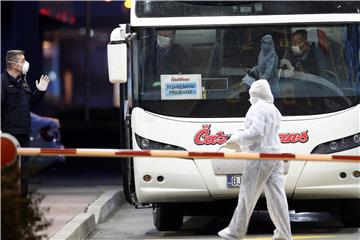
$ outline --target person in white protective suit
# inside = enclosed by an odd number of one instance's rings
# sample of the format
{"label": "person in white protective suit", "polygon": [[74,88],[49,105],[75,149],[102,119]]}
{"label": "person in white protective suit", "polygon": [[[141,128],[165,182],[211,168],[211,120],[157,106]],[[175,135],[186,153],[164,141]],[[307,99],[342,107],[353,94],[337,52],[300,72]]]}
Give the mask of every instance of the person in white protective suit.
{"label": "person in white protective suit", "polygon": [[266,79],[271,84],[271,88],[272,92],[275,96],[278,96],[280,91],[279,88],[278,65],[278,56],[275,50],[275,44],[271,34],[267,34],[261,38],[261,50],[258,57],[257,65],[254,66],[242,80],[243,82],[240,91],[247,90],[256,79]]}
{"label": "person in white protective suit", "polygon": [[[273,239],[279,240],[282,239],[292,239],[291,232],[287,200],[284,187],[283,172],[284,165],[283,161],[271,160],[248,160],[242,176],[242,181],[239,192],[238,203],[229,226],[219,232],[218,235],[225,239],[241,239],[245,237],[247,231],[249,220],[260,195],[264,190],[267,203],[267,207],[271,218],[276,228],[274,232]],[[253,82],[249,90],[251,106],[246,114],[245,123],[245,129],[237,132],[230,137],[229,144],[238,144],[240,148],[247,148],[250,152],[273,153],[279,153],[281,145],[278,133],[282,116],[273,103],[274,98],[267,80],[261,79]]]}

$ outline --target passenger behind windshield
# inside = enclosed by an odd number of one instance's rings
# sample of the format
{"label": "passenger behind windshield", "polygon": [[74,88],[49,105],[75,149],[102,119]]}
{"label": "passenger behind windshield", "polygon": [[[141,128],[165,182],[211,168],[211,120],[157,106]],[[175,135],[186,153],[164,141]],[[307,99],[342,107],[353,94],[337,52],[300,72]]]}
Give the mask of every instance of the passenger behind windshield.
{"label": "passenger behind windshield", "polygon": [[[280,64],[281,69],[289,70],[291,72],[296,71],[309,73],[314,75],[323,76],[328,72],[330,68],[330,64],[329,60],[314,44],[310,44],[308,40],[308,33],[305,29],[301,29],[296,31],[292,34],[291,41],[291,51],[286,52],[283,59],[281,59]],[[293,74],[289,74],[290,76]]]}
{"label": "passenger behind windshield", "polygon": [[157,72],[159,75],[164,74],[174,74],[187,73],[188,70],[187,65],[189,59],[184,49],[179,45],[174,43],[175,34],[175,30],[162,30],[157,32],[156,47]]}
{"label": "passenger behind windshield", "polygon": [[148,80],[146,82],[146,86],[154,88],[160,87],[160,76],[166,74],[176,74],[189,73],[188,64],[189,60],[188,56],[183,48],[179,44],[175,44],[174,42],[176,31],[174,30],[159,30],[154,36],[151,40],[150,46],[146,49],[146,53],[144,57],[144,61],[145,75]]}

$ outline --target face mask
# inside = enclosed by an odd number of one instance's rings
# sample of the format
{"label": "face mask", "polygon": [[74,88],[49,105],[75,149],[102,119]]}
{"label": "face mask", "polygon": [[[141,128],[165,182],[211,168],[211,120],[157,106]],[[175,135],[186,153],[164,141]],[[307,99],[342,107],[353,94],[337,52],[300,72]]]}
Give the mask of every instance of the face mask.
{"label": "face mask", "polygon": [[162,48],[166,48],[170,46],[170,44],[171,38],[169,37],[162,36],[158,35],[157,37],[157,41],[158,45]]}
{"label": "face mask", "polygon": [[29,68],[29,62],[26,61],[22,64],[15,62],[11,61],[7,61],[21,66],[22,66],[22,72],[24,75],[28,72]]}
{"label": "face mask", "polygon": [[299,45],[295,46],[294,45],[292,46],[291,47],[292,52],[296,55],[300,55],[301,53],[300,46],[303,45],[304,42],[300,43]]}
{"label": "face mask", "polygon": [[264,43],[263,42],[261,46],[262,50],[263,50],[267,52],[271,50],[273,48],[271,44]]}
{"label": "face mask", "polygon": [[298,46],[292,46],[291,48],[292,52],[296,55],[300,55],[301,53],[300,47]]}
{"label": "face mask", "polygon": [[28,72],[30,64],[28,63],[30,62],[25,61],[23,65],[22,66],[22,73],[25,74]]}

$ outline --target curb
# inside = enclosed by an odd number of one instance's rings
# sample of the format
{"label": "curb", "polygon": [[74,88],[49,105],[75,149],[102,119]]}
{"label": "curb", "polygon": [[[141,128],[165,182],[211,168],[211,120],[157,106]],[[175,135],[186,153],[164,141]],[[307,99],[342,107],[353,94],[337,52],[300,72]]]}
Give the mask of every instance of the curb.
{"label": "curb", "polygon": [[95,217],[93,214],[85,213],[80,213],[72,219],[58,232],[49,239],[52,240],[68,240],[83,239],[92,231],[96,228]]}
{"label": "curb", "polygon": [[97,199],[93,202],[85,209],[85,213],[87,213],[94,214],[95,218],[95,223],[97,224],[105,221],[105,220],[112,212],[114,210],[120,206],[123,202],[124,198],[120,198],[123,196],[123,192],[114,190],[112,191],[108,191],[103,194]]}
{"label": "curb", "polygon": [[54,234],[49,240],[81,240],[86,238],[90,233],[96,229],[97,224],[105,221],[108,216],[122,204],[125,202],[125,198],[123,196],[123,190],[112,190],[104,193],[87,207],[84,211],[84,213],[80,213],[73,218],[62,227],[61,230]]}

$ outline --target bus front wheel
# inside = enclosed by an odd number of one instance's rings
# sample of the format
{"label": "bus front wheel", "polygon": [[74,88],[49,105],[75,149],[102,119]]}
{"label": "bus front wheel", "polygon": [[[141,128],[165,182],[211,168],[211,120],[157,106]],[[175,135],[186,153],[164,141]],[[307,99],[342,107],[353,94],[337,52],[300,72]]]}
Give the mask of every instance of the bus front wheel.
{"label": "bus front wheel", "polygon": [[183,216],[184,214],[183,207],[175,204],[167,204],[162,203],[154,205],[153,210],[153,221],[155,226],[158,231],[172,231],[179,230],[181,227],[183,223]]}

